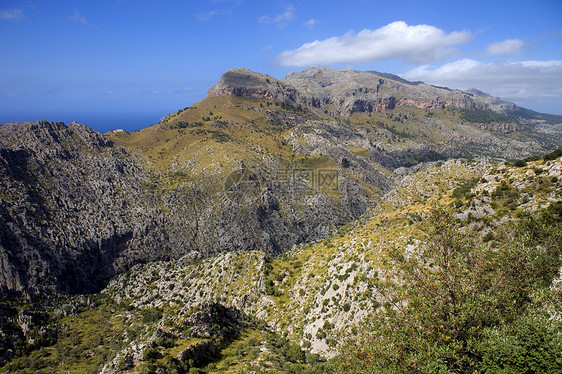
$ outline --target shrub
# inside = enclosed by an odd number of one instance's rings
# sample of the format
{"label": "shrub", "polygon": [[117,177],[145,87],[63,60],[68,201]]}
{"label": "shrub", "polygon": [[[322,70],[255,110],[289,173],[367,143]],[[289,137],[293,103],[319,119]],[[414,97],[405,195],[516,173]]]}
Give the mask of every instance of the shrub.
{"label": "shrub", "polygon": [[560,148],[556,150],[545,155],[543,158],[544,161],[548,161],[557,159],[557,158],[562,156],[562,148]]}
{"label": "shrub", "polygon": [[491,232],[489,232],[482,238],[483,242],[488,242],[494,239],[494,235],[493,232],[489,231]]}
{"label": "shrub", "polygon": [[301,350],[300,346],[294,343],[292,343],[286,353],[287,358],[292,362],[299,363],[303,363],[305,360],[305,353]]}
{"label": "shrub", "polygon": [[479,347],[483,350],[482,367],[484,372],[537,373],[555,373],[562,367],[562,353],[560,349],[562,345],[562,335],[559,333],[562,329],[561,323],[550,320],[548,316],[533,313],[533,315],[526,315],[511,324],[487,330]]}
{"label": "shrub", "polygon": [[317,339],[325,339],[326,337],[326,332],[320,329],[317,333],[316,336]]}
{"label": "shrub", "polygon": [[[518,222],[506,224],[496,230],[495,241],[500,250],[490,250],[479,241],[478,234],[462,229],[450,212],[442,208],[436,209],[422,225],[425,232],[427,245],[422,252],[423,260],[405,257],[400,247],[390,251],[387,265],[395,267],[399,282],[379,281],[375,285],[385,297],[385,309],[380,309],[363,324],[357,338],[348,341],[342,349],[343,354],[332,360],[339,373],[371,372],[501,372],[505,373],[554,372],[562,365],[562,339],[560,322],[549,319],[543,303],[550,299],[556,306],[560,299],[550,287],[562,264],[562,202],[552,204],[539,215],[524,215]],[[535,301],[540,294],[541,301]]]}
{"label": "shrub", "polygon": [[461,199],[467,195],[472,189],[472,188],[476,186],[479,181],[479,178],[472,178],[458,187],[453,191],[452,196],[457,199]]}
{"label": "shrub", "polygon": [[227,134],[220,131],[213,131],[211,136],[214,141],[221,143],[232,141],[232,140],[231,136]]}
{"label": "shrub", "polygon": [[153,362],[161,358],[161,356],[160,352],[153,348],[149,348],[145,350],[143,354],[143,361],[149,362]]}
{"label": "shrub", "polygon": [[142,310],[141,313],[143,315],[142,320],[143,323],[147,324],[157,322],[162,318],[162,310],[158,308],[150,308],[148,309]]}

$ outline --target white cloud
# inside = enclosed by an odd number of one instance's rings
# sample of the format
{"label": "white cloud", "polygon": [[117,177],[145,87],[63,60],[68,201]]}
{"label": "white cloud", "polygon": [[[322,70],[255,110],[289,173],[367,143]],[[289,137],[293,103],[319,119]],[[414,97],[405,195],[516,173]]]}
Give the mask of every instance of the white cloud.
{"label": "white cloud", "polygon": [[269,44],[265,46],[261,49],[260,53],[267,53],[273,49],[273,45]]}
{"label": "white cloud", "polygon": [[399,59],[416,63],[424,63],[433,62],[457,52],[455,46],[467,43],[471,40],[472,34],[468,31],[457,31],[448,34],[441,29],[428,25],[418,25],[410,26],[402,21],[397,21],[375,30],[365,29],[356,34],[350,32],[342,36],[333,37],[320,41],[316,41],[304,44],[297,49],[282,52],[277,59],[278,63],[283,66],[298,66],[344,64],[362,63],[371,61],[389,59]]}
{"label": "white cloud", "polygon": [[486,54],[491,56],[510,55],[519,55],[523,52],[524,42],[519,39],[508,39],[501,42],[496,42],[489,45],[486,50]]}
{"label": "white cloud", "polygon": [[211,11],[204,11],[199,13],[197,17],[198,20],[201,21],[206,21],[208,20],[217,14],[217,11],[213,10]]}
{"label": "white cloud", "polygon": [[81,15],[79,11],[77,10],[75,10],[73,14],[73,15],[67,17],[69,20],[77,22],[83,24],[87,24],[87,21],[85,17]]}
{"label": "white cloud", "polygon": [[0,10],[0,19],[3,20],[17,21],[24,18],[24,14],[22,9],[13,9],[9,10]]}
{"label": "white cloud", "polygon": [[541,98],[548,98],[562,102],[562,60],[509,62],[499,61],[488,63],[483,63],[470,59],[464,59],[452,62],[433,69],[427,65],[421,66],[402,74],[403,78],[410,80],[420,80],[427,83],[461,89],[476,88],[503,99],[521,103],[535,101]]}
{"label": "white cloud", "polygon": [[315,19],[310,19],[302,24],[305,26],[311,28],[317,24],[318,24],[319,21]]}
{"label": "white cloud", "polygon": [[285,27],[287,24],[295,19],[294,8],[292,5],[289,5],[284,13],[280,14],[276,16],[265,15],[258,18],[258,23],[274,24],[281,28]]}

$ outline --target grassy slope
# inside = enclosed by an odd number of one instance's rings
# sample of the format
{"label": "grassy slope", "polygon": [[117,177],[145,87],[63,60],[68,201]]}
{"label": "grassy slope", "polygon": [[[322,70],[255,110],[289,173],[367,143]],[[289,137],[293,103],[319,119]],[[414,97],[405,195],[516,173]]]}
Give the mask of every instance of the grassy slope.
{"label": "grassy slope", "polygon": [[[112,132],[108,134],[114,141],[127,146],[149,160],[151,167],[158,169],[165,169],[172,166],[174,159],[189,159],[195,156],[198,164],[194,169],[199,171],[210,163],[223,161],[235,155],[240,158],[257,157],[260,152],[270,152],[273,157],[280,158],[288,158],[291,153],[290,147],[284,145],[281,138],[282,132],[278,126],[272,125],[267,121],[264,111],[259,106],[262,102],[237,97],[215,96],[210,96],[194,105],[169,116],[167,120],[140,131],[130,132]],[[184,128],[177,128],[180,122],[189,124]],[[205,158],[201,153],[213,154]],[[213,151],[202,152],[205,148]],[[228,137],[220,136],[225,133]],[[221,160],[216,158],[222,156]]]}
{"label": "grassy slope", "polygon": [[[301,154],[294,154],[291,147],[285,143],[284,139],[294,126],[314,125],[321,122],[338,121],[340,125],[354,130],[371,131],[378,130],[377,146],[389,151],[416,148],[419,143],[444,143],[473,136],[485,136],[488,132],[463,123],[460,111],[449,109],[429,111],[411,107],[399,107],[384,113],[357,113],[349,118],[331,117],[325,114],[300,111],[265,101],[231,96],[210,96],[196,104],[167,116],[164,121],[142,130],[133,132],[108,132],[112,140],[133,150],[145,158],[151,168],[163,171],[184,171],[196,178],[214,166],[213,172],[230,169],[234,160],[245,160],[262,165],[265,157],[284,163],[306,158]],[[369,151],[352,148],[352,152],[361,157],[366,157]],[[292,118],[276,119],[275,112]],[[293,120],[291,126],[285,125]]]}

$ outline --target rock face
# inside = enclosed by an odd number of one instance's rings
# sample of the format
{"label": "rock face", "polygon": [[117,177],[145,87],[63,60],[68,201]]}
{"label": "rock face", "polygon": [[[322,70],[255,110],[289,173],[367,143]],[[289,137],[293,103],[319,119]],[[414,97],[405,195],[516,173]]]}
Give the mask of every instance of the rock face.
{"label": "rock face", "polygon": [[61,290],[71,292],[88,292],[99,288],[101,282],[124,267],[119,260],[131,250],[142,252],[159,242],[158,229],[147,235],[158,223],[146,212],[134,213],[143,197],[141,186],[148,176],[130,151],[115,145],[107,138],[83,125],[43,122],[18,124],[7,124],[0,127],[0,288],[16,290]]}
{"label": "rock face", "polygon": [[424,109],[440,109],[449,107],[469,109],[489,109],[503,113],[515,109],[515,105],[492,97],[478,90],[461,91],[427,85],[421,82],[409,82],[391,74],[347,70],[343,71],[319,67],[312,67],[301,72],[289,73],[283,82],[263,74],[255,73],[247,69],[235,69],[227,71],[218,83],[209,89],[209,95],[226,95],[241,96],[315,108],[325,111],[332,115],[343,115],[348,116],[354,113],[391,110],[400,106],[409,106]]}
{"label": "rock face", "polygon": [[[372,203],[359,182],[346,177],[341,180],[341,198],[333,199],[309,187],[310,180],[297,169],[291,176],[291,183],[278,183],[271,170],[253,170],[249,168],[243,178],[232,182],[233,192],[216,193],[214,189],[223,186],[224,180],[165,188],[159,174],[147,169],[136,155],[86,126],[73,123],[67,126],[57,121],[0,125],[0,289],[35,292],[93,292],[99,290],[110,277],[129,268],[134,264],[155,260],[171,260],[190,253],[196,257],[207,257],[218,253],[239,250],[258,250],[275,255],[299,243],[325,237],[331,230],[362,214]],[[362,171],[367,165],[350,164],[348,168],[355,168],[367,179],[379,174],[380,189],[389,185],[380,172],[373,173]],[[336,170],[331,178],[338,178]]]}

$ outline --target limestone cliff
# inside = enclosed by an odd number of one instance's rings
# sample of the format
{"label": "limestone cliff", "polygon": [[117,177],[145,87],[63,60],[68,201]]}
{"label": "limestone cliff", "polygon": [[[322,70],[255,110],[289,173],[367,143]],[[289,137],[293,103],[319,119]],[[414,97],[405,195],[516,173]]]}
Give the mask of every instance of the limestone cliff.
{"label": "limestone cliff", "polygon": [[357,112],[366,112],[390,110],[400,106],[410,106],[423,109],[440,109],[449,107],[477,109],[488,109],[499,111],[513,110],[515,105],[489,96],[477,90],[466,91],[454,90],[428,85],[421,82],[408,82],[395,75],[372,72],[312,67],[301,72],[290,73],[283,81],[245,69],[233,69],[226,72],[218,83],[209,89],[209,94],[242,96],[300,105],[327,111],[333,115],[350,115]]}

